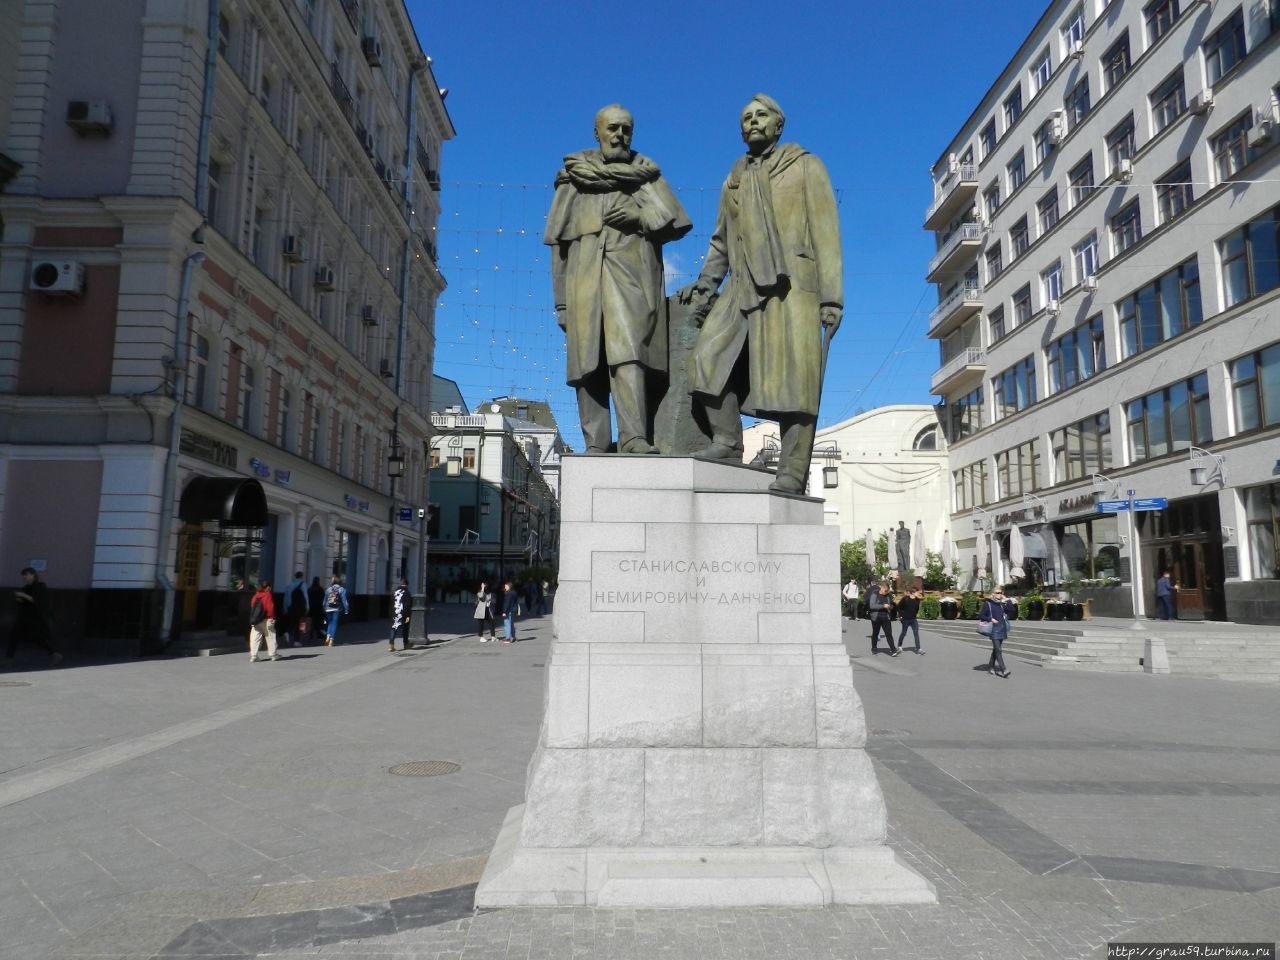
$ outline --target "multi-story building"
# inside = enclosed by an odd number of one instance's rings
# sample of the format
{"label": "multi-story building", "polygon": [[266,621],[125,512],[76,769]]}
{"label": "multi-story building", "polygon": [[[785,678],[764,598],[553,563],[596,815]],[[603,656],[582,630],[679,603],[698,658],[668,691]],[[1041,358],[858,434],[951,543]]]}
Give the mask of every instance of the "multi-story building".
{"label": "multi-story building", "polygon": [[445,282],[435,263],[441,145],[455,133],[403,0],[208,0],[174,5],[153,0],[22,0],[4,6],[15,18],[18,61],[0,149],[21,167],[0,198],[0,570],[38,564],[58,596],[62,632],[123,651],[155,649],[177,629],[234,623],[243,584],[265,576],[282,585],[300,568],[311,578],[342,574],[361,614],[401,575],[422,578],[416,506],[426,505],[428,415],[435,304]]}
{"label": "multi-story building", "polygon": [[536,455],[539,462],[539,472],[551,489],[556,501],[560,500],[561,478],[561,459],[564,454],[572,452],[559,430],[558,423],[548,403],[544,401],[533,401],[511,396],[494,398],[490,405],[497,404],[518,437],[530,439],[536,443]]}
{"label": "multi-story building", "polygon": [[[933,170],[934,198],[924,221],[938,241],[927,275],[940,294],[927,331],[940,342],[941,363],[932,378],[950,440],[953,528],[974,583],[985,566],[997,581],[1007,578],[1010,535],[1019,532],[1047,582],[1093,594],[1095,610],[1128,615],[1131,583],[1137,583],[1138,613],[1153,610],[1153,582],[1164,567],[1181,583],[1178,605],[1181,615],[1280,623],[1280,269],[1277,258],[1280,211],[1277,88],[1280,78],[1280,4],[1193,0],[1054,0],[944,151]],[[1128,500],[1130,490],[1138,498],[1167,498],[1167,509],[1101,514],[1097,500]]]}

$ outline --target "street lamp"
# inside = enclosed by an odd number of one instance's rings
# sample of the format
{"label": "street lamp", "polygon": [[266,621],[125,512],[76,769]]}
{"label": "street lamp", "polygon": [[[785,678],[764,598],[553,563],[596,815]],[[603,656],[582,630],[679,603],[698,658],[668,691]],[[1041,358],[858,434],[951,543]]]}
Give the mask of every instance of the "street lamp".
{"label": "street lamp", "polygon": [[388,475],[393,481],[404,476],[405,460],[397,433],[393,434],[391,440],[391,446],[387,461],[388,467]]}

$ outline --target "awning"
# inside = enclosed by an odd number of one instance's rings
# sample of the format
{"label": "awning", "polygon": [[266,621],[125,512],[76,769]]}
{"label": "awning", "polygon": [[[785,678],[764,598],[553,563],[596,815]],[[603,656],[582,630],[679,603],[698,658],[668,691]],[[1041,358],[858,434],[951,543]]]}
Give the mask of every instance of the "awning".
{"label": "awning", "polygon": [[245,478],[222,478],[197,476],[191,479],[182,493],[179,509],[179,517],[182,521],[197,523],[216,521],[226,525],[246,527],[265,527],[268,521],[266,498],[261,485],[257,480]]}
{"label": "awning", "polygon": [[1042,533],[1030,533],[1022,532],[1024,558],[1031,559],[1046,559],[1049,555]]}

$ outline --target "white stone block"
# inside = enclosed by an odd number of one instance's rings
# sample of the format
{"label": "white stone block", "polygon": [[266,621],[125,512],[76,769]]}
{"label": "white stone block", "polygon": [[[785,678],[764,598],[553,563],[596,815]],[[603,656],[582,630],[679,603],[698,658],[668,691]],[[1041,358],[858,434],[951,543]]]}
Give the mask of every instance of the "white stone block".
{"label": "white stone block", "polygon": [[487,862],[476,892],[475,904],[478,908],[508,906],[564,906],[585,904],[587,861],[585,848],[548,849],[523,847],[520,842],[524,805],[511,807]]}
{"label": "white stone block", "polygon": [[587,851],[587,901],[603,907],[727,907],[749,905],[820,907],[831,900],[819,852],[752,848],[701,847],[615,850],[599,849]]}
{"label": "white stone block", "polygon": [[595,523],[579,521],[566,521],[561,523],[558,579],[560,583],[590,580],[592,556],[595,551],[625,551],[644,552],[646,525],[638,523]]}
{"label": "white stone block", "polygon": [[758,845],[761,832],[761,759],[759,749],[651,749],[645,751],[643,844],[647,846],[676,845]]}
{"label": "white stone block", "polygon": [[557,640],[551,646],[546,667],[543,741],[548,747],[559,748],[586,747],[588,742],[590,644],[568,643]]}
{"label": "white stone block", "polygon": [[599,522],[690,523],[693,519],[694,492],[690,490],[658,489],[638,489],[598,488],[591,491],[592,519]]}
{"label": "white stone block", "polygon": [[556,592],[554,604],[555,637],[568,642],[642,642],[645,638],[645,614],[639,609],[593,610],[590,583],[580,581],[560,584]]}
{"label": "white stone block", "polygon": [[816,744],[813,662],[810,648],[802,646],[766,646],[755,644],[703,647],[704,745],[709,747],[812,746]]}
{"label": "white stone block", "polygon": [[933,884],[900,861],[893,850],[886,845],[851,848],[832,848],[823,852],[824,865],[832,887],[832,898],[835,903],[852,904],[937,903],[937,896]]}
{"label": "white stone block", "polygon": [[[767,521],[776,524],[813,524],[820,527],[823,522],[823,501],[814,498],[776,495],[769,498],[770,513]],[[831,527],[835,533],[838,538],[838,529]]]}
{"label": "white stone block", "polygon": [[692,489],[703,491],[728,490],[738,491],[743,490],[765,491],[776,477],[768,471],[743,465],[729,464],[703,460],[691,459],[692,479]]}
{"label": "white stone block", "polygon": [[801,524],[771,525],[763,524],[757,527],[757,550],[762,554],[802,554],[809,556],[811,583],[840,583],[839,554],[839,534],[837,528],[826,526],[818,528],[811,524]]}
{"label": "white stone block", "polygon": [[698,647],[685,644],[642,643],[597,645],[590,656],[588,744],[593,747],[628,746],[700,746],[702,741],[702,665]]}
{"label": "white stone block", "polygon": [[814,662],[813,678],[815,690],[816,738],[817,746],[825,748],[860,748],[866,745],[865,713],[853,682],[852,670],[846,652],[842,644],[838,649],[832,650],[816,647],[812,651]]}
{"label": "white stone block", "polygon": [[521,841],[527,847],[566,847],[604,845],[630,845],[640,842],[645,815],[645,758],[643,749],[551,749],[539,746],[530,765]]}
{"label": "white stone block", "polygon": [[777,748],[762,751],[762,843],[766,845],[824,847],[884,843],[887,813],[872,764],[863,750],[801,749]]}

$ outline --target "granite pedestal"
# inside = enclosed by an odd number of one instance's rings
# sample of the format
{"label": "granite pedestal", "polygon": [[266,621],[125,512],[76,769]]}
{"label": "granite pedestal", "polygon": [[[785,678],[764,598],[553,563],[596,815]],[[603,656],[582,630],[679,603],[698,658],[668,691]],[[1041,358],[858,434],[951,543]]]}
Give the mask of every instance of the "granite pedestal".
{"label": "granite pedestal", "polygon": [[865,720],[841,637],[837,528],[823,525],[821,501],[769,492],[772,475],[745,467],[685,458],[583,456],[563,460],[560,573],[541,732],[528,772],[524,805],[511,809],[476,892],[477,906],[584,904],[622,906],[783,905],[935,902],[932,885],[901,863],[885,844],[885,802],[865,747]]}

